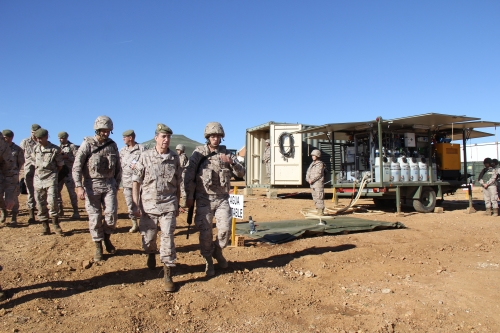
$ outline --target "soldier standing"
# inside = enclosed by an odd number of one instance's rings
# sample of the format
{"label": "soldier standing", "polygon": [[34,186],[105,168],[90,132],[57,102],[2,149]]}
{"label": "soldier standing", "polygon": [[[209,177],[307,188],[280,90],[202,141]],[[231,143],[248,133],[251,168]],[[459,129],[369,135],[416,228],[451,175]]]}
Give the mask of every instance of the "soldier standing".
{"label": "soldier standing", "polygon": [[[12,161],[10,170],[5,170],[4,174],[6,183],[10,185],[14,190],[13,195],[14,205],[12,208],[11,226],[17,226],[17,217],[19,210],[19,199],[18,197],[20,193],[19,184],[19,175],[20,171],[23,167],[25,161],[24,154],[23,150],[17,145],[13,142],[14,134],[11,130],[7,129],[2,131],[5,141],[7,145],[10,149],[11,155],[11,161]],[[1,208],[0,213],[0,222],[5,222],[6,218],[6,210]],[[2,198],[5,196],[5,189],[0,194]]]}
{"label": "soldier standing", "polygon": [[266,169],[266,173],[267,181],[268,183],[270,181],[271,173],[270,164],[271,158],[271,154],[270,141],[271,140],[267,139],[265,141],[266,146],[263,157],[262,161],[265,165]]}
{"label": "soldier standing", "polygon": [[78,150],[77,146],[68,140],[69,134],[63,131],[58,134],[60,143],[60,147],[62,152],[62,156],[66,170],[64,178],[59,181],[58,188],[59,212],[62,217],[64,213],[63,209],[62,194],[62,190],[65,184],[70,198],[73,211],[72,219],[79,219],[80,217],[78,209],[78,204],[77,197],[75,189],[75,183],[72,174],[72,170],[76,154]]}
{"label": "soldier standing", "polygon": [[[185,168],[187,164],[189,159],[185,153],[185,147],[183,144],[179,144],[176,146],[176,150],[180,160],[180,163],[183,170]],[[180,207],[185,207],[186,205],[186,195],[183,182],[181,182],[181,190]]]}
{"label": "soldier standing", "polygon": [[483,196],[485,203],[486,210],[484,215],[491,216],[493,212],[493,216],[498,216],[498,194],[496,184],[497,174],[497,170],[492,166],[492,162],[491,158],[485,158],[483,162],[484,164],[484,169],[480,173],[478,179],[479,179],[479,183],[483,188]]}
{"label": "soldier standing", "polygon": [[132,226],[129,232],[135,232],[139,231],[137,223],[137,218],[133,214],[133,204],[132,191],[133,183],[132,179],[134,167],[139,160],[141,153],[146,149],[135,141],[136,133],[132,130],[123,131],[123,140],[126,146],[120,149],[120,158],[122,169],[122,180],[123,192],[128,209],[129,217],[132,222]]}
{"label": "soldier standing", "polygon": [[34,135],[35,131],[41,128],[41,126],[37,124],[33,124],[31,127],[31,136],[25,139],[20,142],[20,146],[24,153],[25,158],[24,171],[24,179],[28,193],[28,197],[26,202],[29,212],[29,218],[28,223],[35,223],[35,214],[34,216],[36,202],[35,204],[34,187],[33,182],[35,169],[34,162],[31,158],[33,154],[33,150],[37,143],[36,137]]}
{"label": "soldier standing", "polygon": [[[85,137],[77,153],[73,167],[73,176],[77,189],[77,194],[80,199],[85,201],[85,205],[89,218],[89,228],[91,236],[96,246],[94,261],[103,261],[102,244],[103,239],[107,253],[114,254],[116,250],[110,240],[111,234],[115,231],[117,218],[117,189],[121,180],[121,168],[118,148],[115,142],[108,137],[113,129],[113,122],[108,116],[98,116],[94,124],[95,136]],[[104,224],[103,221],[103,208],[104,210]]]}
{"label": "soldier standing", "polygon": [[42,224],[43,230],[41,235],[50,235],[50,230],[48,222],[50,217],[56,233],[63,236],[63,233],[59,225],[57,204],[58,192],[58,173],[64,164],[61,153],[61,149],[57,146],[48,141],[48,130],[41,128],[34,132],[39,143],[35,147],[31,158],[35,167],[34,184],[35,196],[38,210],[37,217]]}
{"label": "soldier standing", "polygon": [[[204,135],[207,141],[205,145],[196,147],[184,171],[184,184],[186,192],[186,204],[189,209],[196,199],[196,210],[195,223],[200,232],[199,238],[201,253],[205,259],[206,265],[205,272],[207,276],[213,276],[215,273],[212,256],[217,260],[219,267],[225,268],[229,265],[223,255],[222,249],[227,246],[231,235],[231,223],[232,215],[229,203],[230,179],[232,173],[241,178],[245,176],[245,168],[240,164],[235,155],[229,153],[220,143],[225,134],[222,125],[217,122],[210,122],[205,126]],[[212,222],[214,215],[218,232],[215,242],[213,242],[213,229]]]}
{"label": "soldier standing", "polygon": [[323,162],[319,158],[321,157],[321,153],[317,148],[311,152],[311,156],[313,160],[307,171],[306,176],[306,180],[310,185],[312,193],[313,200],[317,209],[317,214],[321,216],[324,215],[324,167],[325,169]]}
{"label": "soldier standing", "polygon": [[[164,277],[166,291],[170,292],[175,291],[175,285],[172,280],[172,270],[175,266],[176,254],[174,239],[174,231],[176,227],[176,218],[179,213],[178,201],[180,194],[180,186],[182,179],[182,169],[178,155],[169,148],[172,131],[169,127],[163,124],[158,124],[155,133],[156,146],[142,153],[134,170],[133,185],[134,215],[140,218],[140,230],[142,238],[143,248],[148,255],[147,266],[151,269],[155,269],[156,265],[155,254],[157,250],[156,240],[157,236],[157,226],[160,225],[161,231],[160,260],[164,265]],[[142,185],[142,197],[139,196]],[[138,207],[142,207],[143,213],[141,213]]]}

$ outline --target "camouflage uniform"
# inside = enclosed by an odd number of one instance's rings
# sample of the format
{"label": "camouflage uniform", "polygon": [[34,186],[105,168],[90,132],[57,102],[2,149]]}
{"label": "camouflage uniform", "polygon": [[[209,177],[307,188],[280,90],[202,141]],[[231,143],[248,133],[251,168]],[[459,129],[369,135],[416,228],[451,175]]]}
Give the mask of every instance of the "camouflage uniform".
{"label": "camouflage uniform", "polygon": [[498,213],[498,196],[496,184],[497,172],[493,167],[489,167],[482,171],[480,175],[481,175],[479,182],[481,185],[486,184],[488,185],[487,188],[483,188],[483,195],[487,212],[487,213],[491,214],[491,209],[496,210],[496,213]]}
{"label": "camouflage uniform", "polygon": [[[185,150],[185,146],[181,144],[177,145],[176,150],[181,150],[180,154],[178,153],[182,169],[184,169],[188,163],[189,159],[185,153],[184,150]],[[184,186],[184,182],[181,182],[181,193],[180,206],[183,207],[185,206],[186,194]]]}
{"label": "camouflage uniform", "polygon": [[75,188],[75,183],[73,179],[72,170],[76,154],[78,150],[77,146],[69,141],[65,144],[61,143],[60,146],[63,155],[68,156],[68,158],[63,160],[66,167],[70,170],[69,174],[64,177],[58,184],[58,194],[59,202],[62,209],[62,190],[65,184],[66,186],[74,213],[77,215],[78,211],[78,202],[76,193]]}
{"label": "camouflage uniform", "polygon": [[324,209],[324,165],[322,161],[318,160],[312,162],[307,171],[306,176],[306,180],[310,185],[312,193],[313,200],[317,209],[323,211]]}
{"label": "camouflage uniform", "polygon": [[5,201],[9,200],[14,200],[13,196],[15,192],[15,188],[11,182],[8,178],[10,174],[12,174],[13,165],[14,163],[12,159],[12,153],[4,139],[3,135],[0,131],[0,193],[3,195],[0,195],[0,209],[6,210],[6,206]]}
{"label": "camouflage uniform", "polygon": [[46,147],[39,144],[34,148],[32,158],[35,167],[34,184],[35,196],[38,210],[37,215],[40,222],[47,222],[51,216],[51,218],[58,217],[57,200],[58,194],[57,187],[58,167],[62,167],[64,164],[62,157],[60,148],[49,141]]}
{"label": "camouflage uniform", "polygon": [[[16,214],[16,216],[19,211],[19,196],[20,192],[19,183],[19,177],[20,171],[23,167],[25,161],[24,154],[23,150],[19,146],[12,142],[10,145],[11,159],[12,162],[11,167],[5,174],[5,182],[8,187],[14,189],[13,193],[14,205],[12,209],[12,215]],[[3,198],[4,193],[0,194]]]}
{"label": "camouflage uniform", "polygon": [[27,188],[28,196],[26,203],[29,210],[34,210],[36,204],[34,194],[34,187],[33,183],[35,170],[34,162],[32,159],[33,154],[33,150],[38,143],[31,137],[27,137],[29,138],[24,139],[20,142],[20,146],[24,153],[25,158],[24,171],[24,180]]}
{"label": "camouflage uniform", "polygon": [[[270,146],[266,146],[263,157],[263,162],[265,163],[266,171],[266,177],[269,178],[270,178],[271,174],[270,164],[271,160],[271,148]],[[268,141],[270,140],[266,140],[266,143],[270,142]]]}
{"label": "camouflage uniform", "polygon": [[121,148],[119,153],[122,169],[122,180],[123,192],[127,206],[130,219],[135,220],[133,213],[132,185],[133,183],[132,176],[133,178],[134,169],[132,169],[132,165],[138,162],[141,155],[146,149],[140,144],[136,143],[133,147],[126,146]]}
{"label": "camouflage uniform", "polygon": [[[85,137],[76,155],[73,167],[73,177],[76,187],[84,187],[86,195],[85,200],[86,210],[89,216],[89,227],[90,233],[94,242],[99,242],[103,240],[106,234],[112,234],[116,228],[117,214],[117,189],[121,180],[121,167],[119,153],[117,145],[113,142],[98,152],[93,154],[90,152],[112,140],[108,138],[101,144],[96,137]],[[104,216],[105,224],[102,220],[102,208],[104,208]]]}
{"label": "camouflage uniform", "polygon": [[[200,231],[199,238],[202,257],[210,257],[214,250],[212,224],[213,217],[215,216],[218,233],[216,238],[215,245],[222,249],[227,246],[231,235],[231,227],[232,213],[229,204],[230,178],[232,173],[231,169],[237,177],[244,177],[245,173],[244,167],[240,164],[235,155],[231,155],[232,164],[221,162],[219,154],[231,154],[226,150],[226,146],[219,146],[215,149],[216,154],[206,159],[198,166],[202,157],[210,154],[210,149],[207,145],[196,147],[184,171],[184,183],[187,199],[196,199],[196,210],[195,223]],[[196,198],[194,198],[194,193],[196,189]],[[195,173],[198,168],[199,172]]]}
{"label": "camouflage uniform", "polygon": [[161,230],[160,259],[165,265],[170,267],[175,266],[176,254],[174,239],[174,233],[176,226],[176,214],[178,210],[178,199],[182,177],[182,169],[180,163],[179,156],[173,151],[169,149],[166,154],[159,154],[155,147],[142,153],[133,171],[133,181],[141,184],[142,188],[141,204],[143,212],[140,219],[140,230],[142,238],[143,247],[146,253],[150,254],[156,252],[157,226],[159,223]]}

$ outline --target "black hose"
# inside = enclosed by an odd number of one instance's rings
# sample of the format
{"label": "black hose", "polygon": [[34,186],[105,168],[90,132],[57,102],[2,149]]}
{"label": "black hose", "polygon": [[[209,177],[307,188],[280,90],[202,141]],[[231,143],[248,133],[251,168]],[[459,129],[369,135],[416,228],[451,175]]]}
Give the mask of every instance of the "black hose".
{"label": "black hose", "polygon": [[[289,158],[293,157],[294,153],[294,140],[293,135],[287,132],[282,132],[279,137],[278,140],[280,151],[284,158]],[[284,142],[287,137],[289,140],[289,145],[288,150],[285,150],[284,143]]]}

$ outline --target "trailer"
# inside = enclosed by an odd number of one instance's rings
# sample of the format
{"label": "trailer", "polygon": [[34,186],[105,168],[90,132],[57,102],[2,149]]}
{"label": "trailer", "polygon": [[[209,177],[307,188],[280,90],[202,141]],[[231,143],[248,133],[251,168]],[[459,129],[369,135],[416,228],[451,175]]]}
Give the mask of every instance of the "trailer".
{"label": "trailer", "polygon": [[[347,123],[332,123],[300,130],[293,134],[309,134],[303,140],[316,140],[323,143],[329,142],[328,156],[330,160],[323,160],[330,171],[330,179],[336,206],[340,197],[351,197],[372,198],[377,206],[394,205],[399,213],[402,203],[412,203],[415,211],[425,213],[431,212],[444,198],[444,194],[454,194],[458,189],[469,188],[469,210],[473,212],[470,180],[467,171],[466,140],[494,135],[474,129],[500,126],[497,122],[485,121],[472,117],[429,113],[410,117],[385,120],[381,116],[371,121]],[[462,145],[453,142],[458,140],[462,140]],[[461,169],[461,152],[464,167]]]}

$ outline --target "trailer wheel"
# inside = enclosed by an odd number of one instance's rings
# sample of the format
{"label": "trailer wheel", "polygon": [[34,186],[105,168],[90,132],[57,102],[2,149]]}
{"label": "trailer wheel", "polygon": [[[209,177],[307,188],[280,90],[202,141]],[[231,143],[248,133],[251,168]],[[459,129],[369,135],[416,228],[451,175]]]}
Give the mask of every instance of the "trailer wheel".
{"label": "trailer wheel", "polygon": [[436,205],[436,195],[435,191],[431,188],[429,187],[425,187],[422,189],[421,198],[419,199],[413,200],[413,206],[416,211],[422,213],[428,213],[433,212]]}

